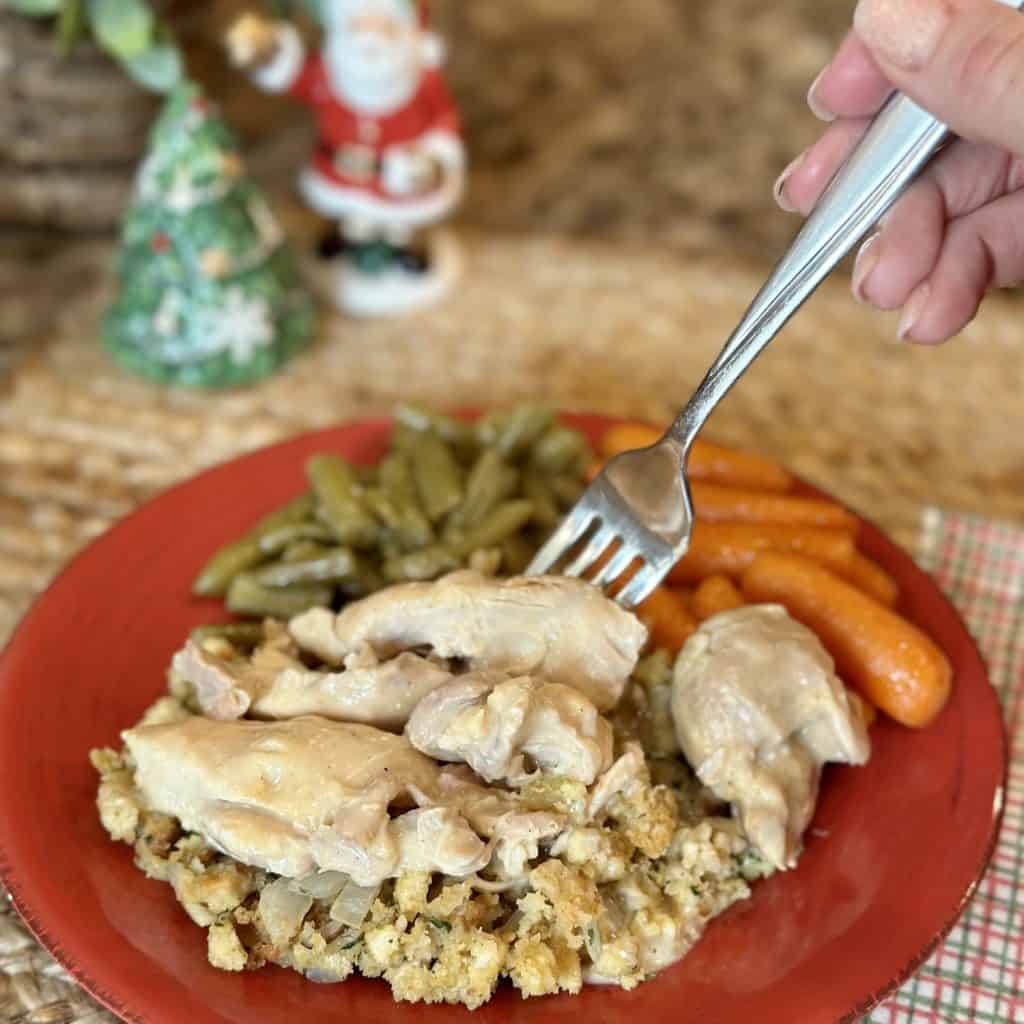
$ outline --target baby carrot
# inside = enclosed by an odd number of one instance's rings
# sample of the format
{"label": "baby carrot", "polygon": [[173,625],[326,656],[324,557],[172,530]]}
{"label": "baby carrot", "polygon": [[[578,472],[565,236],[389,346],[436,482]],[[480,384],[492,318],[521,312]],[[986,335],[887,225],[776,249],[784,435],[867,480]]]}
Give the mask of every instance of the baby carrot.
{"label": "baby carrot", "polygon": [[688,637],[695,631],[697,625],[688,607],[686,596],[668,587],[660,586],[654,590],[648,598],[637,607],[636,614],[648,628],[651,640],[656,647],[666,648],[675,654],[680,650]]}
{"label": "baby carrot", "polygon": [[622,422],[612,426],[602,435],[598,444],[598,450],[607,459],[626,451],[651,446],[660,439],[664,431],[648,424],[633,422]]}
{"label": "baby carrot", "polygon": [[798,555],[764,551],[743,575],[741,588],[749,601],[780,603],[817,634],[834,659],[840,675],[857,688],[866,699],[904,725],[920,728],[930,723],[945,705],[951,690],[951,667],[943,652],[922,631],[864,593],[811,560]]}
{"label": "baby carrot", "polygon": [[[705,480],[737,487],[778,492],[790,490],[794,479],[781,465],[767,457],[718,445],[698,439],[692,445],[688,462],[688,474],[691,480]],[[625,422],[610,427],[599,440],[598,449],[606,459],[628,450],[650,446],[661,438],[663,431],[645,423]]]}
{"label": "baby carrot", "polygon": [[788,491],[793,486],[793,477],[787,470],[774,460],[758,454],[729,448],[698,439],[693,442],[687,466],[689,479],[694,480],[704,480],[735,487],[778,492]]}
{"label": "baby carrot", "polygon": [[857,518],[837,503],[824,499],[728,487],[708,481],[696,480],[692,483],[691,492],[697,517],[706,522],[752,522],[827,527],[856,531]]}
{"label": "baby carrot", "polygon": [[854,540],[849,532],[827,528],[778,524],[732,523],[706,523],[696,522],[687,553],[675,566],[669,576],[670,581],[677,584],[695,582],[715,574],[738,576],[753,562],[758,552],[765,550],[794,551],[839,569],[849,564],[855,552]]}
{"label": "baby carrot", "polygon": [[721,574],[714,574],[702,580],[694,592],[691,604],[694,616],[700,622],[720,613],[741,607],[744,603],[743,597],[729,578]]}
{"label": "baby carrot", "polygon": [[879,602],[889,607],[894,606],[898,593],[898,586],[893,578],[880,566],[857,551],[847,567],[837,570],[842,577]]}

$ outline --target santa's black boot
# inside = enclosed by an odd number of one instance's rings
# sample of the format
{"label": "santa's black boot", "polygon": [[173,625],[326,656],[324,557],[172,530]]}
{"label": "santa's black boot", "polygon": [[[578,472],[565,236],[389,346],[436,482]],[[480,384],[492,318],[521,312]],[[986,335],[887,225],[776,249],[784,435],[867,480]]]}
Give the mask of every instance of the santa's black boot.
{"label": "santa's black boot", "polygon": [[337,226],[332,226],[324,231],[317,244],[317,255],[320,260],[327,261],[337,259],[348,254],[351,248],[351,244],[341,233]]}
{"label": "santa's black boot", "polygon": [[395,247],[393,258],[396,264],[404,271],[411,274],[426,274],[431,268],[430,258],[426,246]]}

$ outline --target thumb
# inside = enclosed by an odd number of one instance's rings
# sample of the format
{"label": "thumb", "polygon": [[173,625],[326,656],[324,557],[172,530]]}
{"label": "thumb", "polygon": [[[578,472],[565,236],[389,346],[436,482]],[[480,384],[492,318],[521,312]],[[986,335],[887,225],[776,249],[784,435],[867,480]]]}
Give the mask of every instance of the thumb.
{"label": "thumb", "polygon": [[1020,117],[1024,95],[1024,15],[999,0],[859,0],[854,19],[855,28],[880,68],[897,87],[965,138],[996,144],[1018,155],[1024,155],[1024,118]]}

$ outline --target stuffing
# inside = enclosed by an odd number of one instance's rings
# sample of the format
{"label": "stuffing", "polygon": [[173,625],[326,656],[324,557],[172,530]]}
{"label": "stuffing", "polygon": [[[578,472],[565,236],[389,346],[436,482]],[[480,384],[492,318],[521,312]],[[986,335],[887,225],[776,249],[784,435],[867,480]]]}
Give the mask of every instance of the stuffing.
{"label": "stuffing", "polygon": [[[408,870],[365,893],[359,923],[338,911],[349,876],[333,870],[293,879],[243,864],[212,847],[201,835],[183,830],[177,818],[148,808],[135,782],[135,766],[129,754],[104,747],[90,756],[100,778],[97,801],[101,821],[111,838],[132,846],[137,866],[150,878],[167,883],[191,920],[207,931],[208,962],[226,971],[254,970],[271,963],[297,970],[312,982],[339,983],[356,974],[385,981],[398,1001],[461,1004],[473,1009],[487,1002],[504,978],[525,997],[580,990],[586,980],[633,988],[687,952],[709,919],[750,894],[749,883],[773,870],[748,844],[726,808],[702,786],[673,744],[668,700],[672,681],[671,660],[657,652],[641,661],[612,716],[614,761],[593,784],[538,769],[500,785],[493,815],[548,815],[559,826],[503,868],[500,858],[477,873],[457,879],[429,870]],[[150,726],[184,721],[199,712],[190,683],[171,672],[169,690],[142,718]],[[451,776],[457,793],[470,776]]]}

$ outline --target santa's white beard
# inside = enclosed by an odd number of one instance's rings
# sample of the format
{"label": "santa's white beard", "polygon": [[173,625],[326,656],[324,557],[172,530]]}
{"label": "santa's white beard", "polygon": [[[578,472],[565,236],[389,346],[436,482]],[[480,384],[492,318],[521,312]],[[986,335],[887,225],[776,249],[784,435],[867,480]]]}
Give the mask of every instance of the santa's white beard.
{"label": "santa's white beard", "polygon": [[396,42],[388,41],[373,33],[358,33],[336,31],[329,34],[324,44],[323,55],[327,73],[336,96],[353,109],[372,114],[387,114],[405,105],[415,94],[422,72],[422,63],[417,37],[412,37]]}

